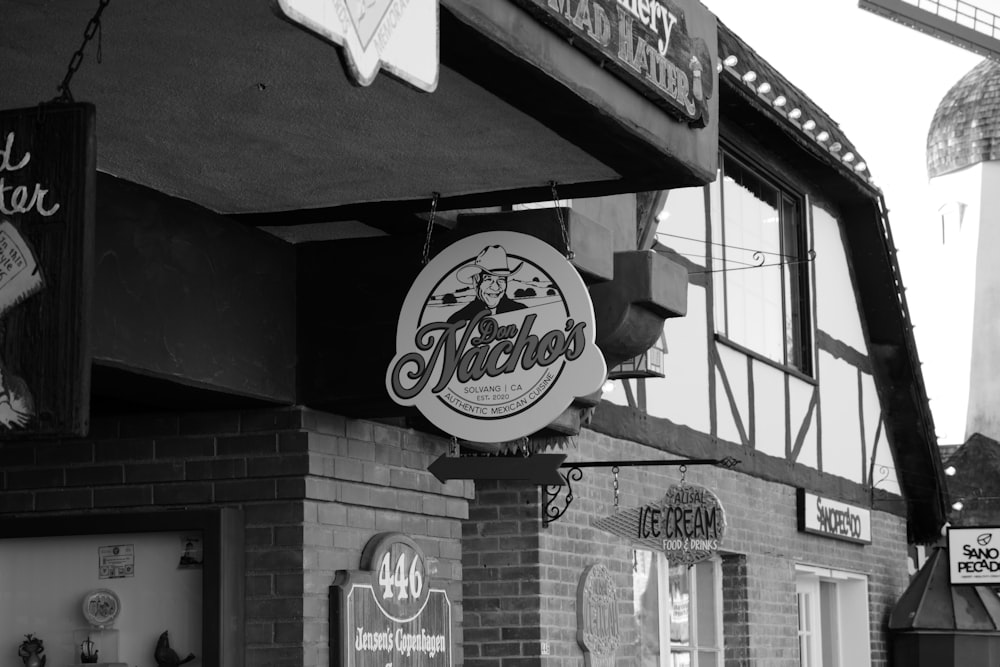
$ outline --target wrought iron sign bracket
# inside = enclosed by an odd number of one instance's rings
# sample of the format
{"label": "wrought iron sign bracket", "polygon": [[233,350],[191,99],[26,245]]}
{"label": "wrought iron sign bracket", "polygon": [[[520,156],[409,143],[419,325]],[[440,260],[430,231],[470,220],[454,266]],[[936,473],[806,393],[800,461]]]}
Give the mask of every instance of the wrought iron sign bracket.
{"label": "wrought iron sign bracket", "polygon": [[[638,460],[628,460],[597,462],[575,462],[562,464],[558,472],[564,481],[564,485],[546,485],[542,487],[543,500],[542,509],[542,525],[546,527],[563,516],[574,499],[572,482],[583,480],[583,468],[617,468],[647,466],[662,466],[685,467],[695,465],[714,465],[728,469],[734,468],[741,461],[732,457],[720,459]],[[557,503],[565,488],[566,492],[561,508]],[[565,474],[561,469],[566,469]]]}

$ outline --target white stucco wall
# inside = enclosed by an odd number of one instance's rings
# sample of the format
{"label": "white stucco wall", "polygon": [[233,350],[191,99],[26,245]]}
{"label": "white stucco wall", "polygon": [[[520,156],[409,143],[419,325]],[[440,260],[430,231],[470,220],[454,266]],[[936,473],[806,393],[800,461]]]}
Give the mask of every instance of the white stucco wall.
{"label": "white stucco wall", "polygon": [[[919,271],[905,277],[912,289],[922,295],[920,306],[913,305],[914,333],[923,365],[922,369],[940,444],[959,444],[965,441],[971,364],[976,262],[976,250],[983,211],[981,207],[984,167],[983,163],[930,180],[930,189],[937,209],[965,204],[961,225],[949,225],[940,246],[927,249],[927,271]],[[932,219],[939,225],[942,221],[939,215]]]}
{"label": "white stucco wall", "polygon": [[863,354],[867,352],[860,316],[843,243],[839,229],[838,221],[823,209],[817,206],[812,206],[814,238],[816,279],[815,292],[818,296],[815,302],[817,325],[819,329]]}

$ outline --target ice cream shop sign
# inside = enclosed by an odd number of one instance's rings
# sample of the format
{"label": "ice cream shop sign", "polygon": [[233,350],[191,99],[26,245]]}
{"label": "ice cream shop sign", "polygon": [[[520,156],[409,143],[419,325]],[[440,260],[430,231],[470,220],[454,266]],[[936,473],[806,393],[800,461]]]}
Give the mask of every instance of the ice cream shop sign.
{"label": "ice cream shop sign", "polygon": [[691,565],[711,557],[720,547],[726,531],[726,518],[724,509],[716,495],[709,488],[683,482],[670,486],[659,502],[622,510],[592,522],[595,527],[623,538],[635,545],[651,550],[663,552],[670,562]]}
{"label": "ice cream shop sign", "polygon": [[418,275],[403,304],[397,328],[396,354],[389,366],[386,378],[387,393],[399,404],[416,406],[429,420],[445,432],[468,441],[496,443],[527,437],[551,423],[578,397],[598,391],[606,376],[606,364],[594,341],[595,325],[593,306],[583,280],[568,260],[551,246],[531,236],[514,232],[499,231],[471,235],[442,250]]}

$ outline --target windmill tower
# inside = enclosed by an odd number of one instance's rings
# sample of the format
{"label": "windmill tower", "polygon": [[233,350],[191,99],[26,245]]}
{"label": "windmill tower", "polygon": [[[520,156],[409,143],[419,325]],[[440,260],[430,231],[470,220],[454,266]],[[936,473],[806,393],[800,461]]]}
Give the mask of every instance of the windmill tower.
{"label": "windmill tower", "polygon": [[948,354],[955,385],[948,388],[953,402],[967,405],[963,443],[976,432],[1000,442],[1000,258],[993,255],[1000,247],[1000,57],[1000,16],[983,7],[989,0],[859,0],[860,7],[980,55],[986,58],[958,81],[940,101],[928,132],[926,158],[929,182],[941,227],[942,253],[927,259],[925,270],[938,274],[940,282],[952,288],[936,307],[936,316],[948,326]]}

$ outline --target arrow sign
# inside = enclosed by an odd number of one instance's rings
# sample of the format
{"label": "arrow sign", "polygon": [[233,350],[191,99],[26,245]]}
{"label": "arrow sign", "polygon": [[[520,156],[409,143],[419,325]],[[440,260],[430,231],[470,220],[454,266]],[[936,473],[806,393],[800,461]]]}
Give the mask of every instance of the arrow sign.
{"label": "arrow sign", "polygon": [[429,466],[428,470],[441,482],[455,479],[512,480],[524,480],[539,485],[564,485],[564,478],[558,473],[558,468],[566,458],[566,454],[537,454],[527,457],[498,457],[486,456],[452,457],[443,454]]}

